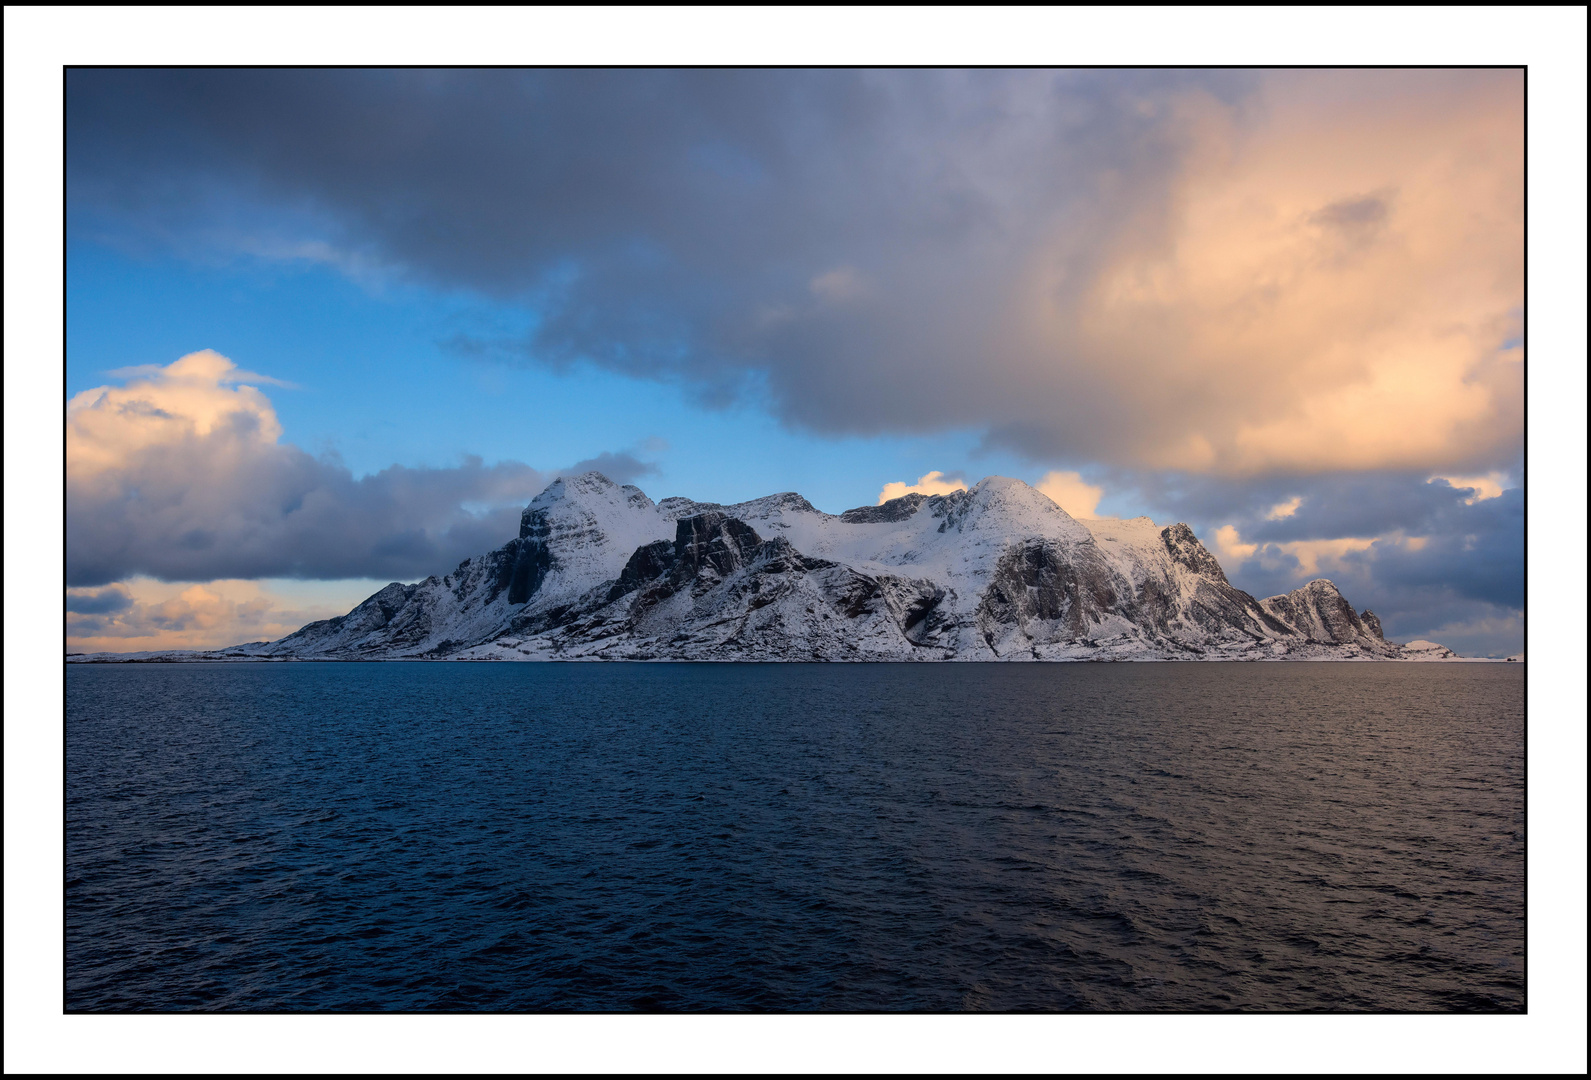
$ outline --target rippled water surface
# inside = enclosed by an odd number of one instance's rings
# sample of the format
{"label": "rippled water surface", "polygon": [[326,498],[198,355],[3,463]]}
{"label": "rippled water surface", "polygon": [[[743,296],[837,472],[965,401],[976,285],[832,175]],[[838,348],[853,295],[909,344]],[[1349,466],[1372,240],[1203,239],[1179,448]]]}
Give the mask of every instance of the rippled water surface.
{"label": "rippled water surface", "polygon": [[66,1007],[70,1010],[1519,1010],[1523,1008],[1523,667],[1511,665],[1284,664],[948,665],[613,665],[396,663],[70,666],[67,670]]}

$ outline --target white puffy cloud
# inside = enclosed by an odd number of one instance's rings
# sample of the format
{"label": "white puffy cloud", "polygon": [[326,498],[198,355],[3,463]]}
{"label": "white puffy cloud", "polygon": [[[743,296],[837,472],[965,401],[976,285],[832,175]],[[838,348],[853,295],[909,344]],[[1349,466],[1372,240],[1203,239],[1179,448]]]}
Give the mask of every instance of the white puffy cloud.
{"label": "white puffy cloud", "polygon": [[273,445],[281,436],[281,426],[267,397],[252,385],[236,385],[244,376],[231,361],[209,349],[187,355],[164,367],[145,365],[122,371],[137,377],[123,387],[103,386],[77,393],[67,404],[66,447],[70,479],[79,484],[90,484],[103,475],[116,473],[135,454],[153,447],[173,447],[195,441],[218,441],[222,429],[237,437],[245,450]]}
{"label": "white puffy cloud", "polygon": [[942,495],[957,491],[966,490],[967,486],[961,478],[947,478],[941,471],[935,470],[922,475],[913,485],[898,481],[885,483],[876,501],[880,505],[890,500],[914,493],[929,495]]}

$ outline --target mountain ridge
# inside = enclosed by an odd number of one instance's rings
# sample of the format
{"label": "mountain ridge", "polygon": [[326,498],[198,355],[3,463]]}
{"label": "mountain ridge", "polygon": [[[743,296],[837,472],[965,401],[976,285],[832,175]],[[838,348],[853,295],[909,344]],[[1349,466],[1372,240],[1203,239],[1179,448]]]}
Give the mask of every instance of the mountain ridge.
{"label": "mountain ridge", "polygon": [[[1080,521],[1023,481],[995,476],[945,496],[913,494],[832,516],[791,491],[726,505],[673,496],[655,503],[639,488],[590,472],[557,479],[523,509],[518,537],[437,577],[385,586],[345,615],[308,624],[284,638],[205,652],[144,654],[121,659],[556,659],[870,661],[1389,659],[1453,659],[1452,651],[1421,641],[1415,649],[1386,641],[1374,612],[1356,612],[1328,578],[1261,600],[1231,586],[1218,561],[1183,522],[1162,528],[1147,518]],[[71,661],[89,663],[115,654],[90,654]]]}

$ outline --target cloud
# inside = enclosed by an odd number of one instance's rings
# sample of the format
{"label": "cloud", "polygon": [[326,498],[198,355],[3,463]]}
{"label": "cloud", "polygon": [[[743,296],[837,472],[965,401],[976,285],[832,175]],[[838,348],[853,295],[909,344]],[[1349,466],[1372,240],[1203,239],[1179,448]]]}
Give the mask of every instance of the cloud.
{"label": "cloud", "polygon": [[126,587],[120,584],[115,584],[101,589],[86,589],[68,590],[66,601],[66,612],[90,616],[112,614],[123,611],[132,606],[134,602],[133,597]]}
{"label": "cloud", "polygon": [[1437,641],[1453,649],[1461,655],[1479,655],[1502,656],[1514,654],[1522,650],[1525,630],[1523,612],[1504,608],[1496,608],[1486,612],[1464,612],[1453,620],[1434,626],[1427,639]]}
{"label": "cloud", "polygon": [[577,475],[590,471],[598,471],[618,484],[629,484],[642,477],[660,474],[660,469],[655,463],[643,461],[630,451],[604,452],[594,457],[576,463],[566,470],[570,475]]}
{"label": "cloud", "polygon": [[1524,607],[1524,499],[1522,489],[1507,489],[1490,499],[1473,499],[1470,488],[1452,488],[1444,481],[1427,482],[1417,477],[1359,476],[1316,480],[1293,514],[1278,519],[1263,511],[1263,501],[1238,525],[1228,523],[1209,530],[1224,569],[1235,585],[1262,597],[1289,590],[1319,575],[1331,578],[1358,607],[1376,610],[1389,636],[1398,641],[1421,637],[1467,652],[1506,655],[1522,648]]}
{"label": "cloud", "polygon": [[1104,493],[1103,487],[1087,484],[1077,472],[1052,471],[1040,479],[1035,487],[1053,501],[1074,518],[1091,519],[1097,517],[1097,506]]}
{"label": "cloud", "polygon": [[1228,523],[1217,529],[1214,535],[1217,550],[1224,565],[1230,566],[1252,558],[1259,548],[1257,544],[1243,544],[1238,530]]}
{"label": "cloud", "polygon": [[886,483],[882,489],[877,501],[879,505],[891,500],[915,493],[927,495],[939,495],[948,494],[955,491],[966,490],[967,486],[961,478],[946,478],[942,472],[936,470],[924,474],[912,485],[897,481]]}
{"label": "cloud", "polygon": [[[67,585],[92,587],[143,574],[171,582],[270,577],[412,579],[446,571],[465,558],[492,549],[517,534],[520,509],[555,476],[511,460],[488,466],[475,456],[450,469],[396,466],[357,479],[335,456],[314,457],[280,439],[282,429],[269,400],[255,387],[239,384],[233,362],[211,351],[190,354],[122,387],[101,386],[75,395],[67,404]],[[619,480],[653,469],[628,451],[600,455],[575,469],[600,468]]]}
{"label": "cloud", "polygon": [[82,483],[91,483],[114,472],[133,453],[156,447],[175,447],[190,439],[207,440],[224,430],[249,443],[261,446],[274,444],[282,432],[268,398],[250,385],[234,386],[235,364],[209,349],[187,355],[165,367],[139,366],[140,377],[126,387],[99,387],[76,394],[67,404],[66,450],[72,477]]}
{"label": "cloud", "polygon": [[[297,384],[258,373],[240,370],[211,350],[202,350],[178,361],[196,373],[213,369],[213,373],[201,377],[206,381],[226,385],[241,383],[261,383],[288,389],[298,389]],[[180,371],[173,365],[144,364],[124,367],[103,372],[113,378],[126,379],[158,377],[172,382],[180,377]]]}
{"label": "cloud", "polygon": [[[1291,578],[1299,584],[1341,568],[1345,557],[1352,553],[1367,551],[1383,539],[1379,538],[1342,537],[1322,540],[1301,540],[1263,545],[1242,542],[1240,534],[1233,526],[1225,525],[1217,532],[1217,545],[1222,554],[1239,560],[1254,559],[1257,555],[1268,564],[1268,570],[1284,567]],[[1415,544],[1415,550],[1424,545],[1427,538],[1410,538],[1397,537],[1391,542]]]}
{"label": "cloud", "polygon": [[272,640],[287,635],[308,622],[343,614],[383,584],[364,580],[331,583],[317,590],[319,596],[288,595],[261,582],[230,580],[164,583],[147,578],[136,578],[100,589],[67,589],[67,652],[134,652],[173,649],[210,649],[259,640]]}
{"label": "cloud", "polygon": [[158,638],[170,643],[190,641],[196,632],[210,640],[221,626],[260,625],[271,605],[257,597],[241,601],[223,596],[214,588],[199,584],[190,585],[177,595],[158,603],[135,603],[126,585],[118,584],[100,592],[116,591],[125,598],[125,603],[114,611],[101,613],[82,611],[79,602],[84,595],[81,591],[69,590],[67,596],[69,643],[78,644],[88,640],[139,638]]}
{"label": "cloud", "polygon": [[1492,500],[1470,503],[1455,499],[1457,506],[1434,522],[1435,527],[1417,543],[1378,544],[1347,559],[1364,566],[1377,582],[1394,589],[1433,589],[1517,611],[1524,608],[1524,499],[1522,490],[1513,489]]}
{"label": "cloud", "polygon": [[[1176,519],[1215,528],[1229,523],[1240,531],[1245,542],[1282,543],[1293,541],[1400,535],[1412,537],[1471,532],[1476,515],[1486,516],[1503,503],[1492,500],[1470,501],[1471,490],[1453,487],[1443,478],[1428,480],[1422,472],[1340,472],[1311,476],[1286,476],[1243,479],[1180,474],[1115,471],[1106,476],[1111,491],[1132,491],[1134,499]],[[1522,489],[1510,488],[1500,494],[1522,499]],[[1277,512],[1290,507],[1292,513]]]}
{"label": "cloud", "polygon": [[863,434],[983,429],[987,443],[1045,461],[1071,460],[1229,476],[1390,469],[1477,476],[1518,455],[1522,427],[1523,169],[1523,73],[1509,70],[1101,71],[364,71],[72,69],[67,77],[69,227],[363,267],[523,305],[537,315],[533,334],[486,354],[555,367],[586,361],[638,377],[681,382],[719,405],[756,392],[787,422],[820,432]]}
{"label": "cloud", "polygon": [[[1510,654],[1521,649],[1524,611],[1524,490],[1506,487],[1492,499],[1473,499],[1473,490],[1415,472],[1340,473],[1243,479],[1116,470],[1105,478],[1112,495],[1148,508],[1156,521],[1187,521],[1211,549],[1234,584],[1260,598],[1291,590],[1315,577],[1330,577],[1358,609],[1374,609],[1393,640],[1424,638],[1450,644],[1438,631],[1445,626],[1469,626],[1464,652]],[[1509,476],[1523,475],[1517,458],[1504,472]]]}
{"label": "cloud", "polygon": [[1275,504],[1266,515],[1267,519],[1274,520],[1293,516],[1302,503],[1302,497],[1295,496],[1288,500]]}
{"label": "cloud", "polygon": [[828,271],[813,278],[809,285],[810,291],[820,300],[836,304],[864,299],[871,290],[864,277],[853,268],[841,266]]}
{"label": "cloud", "polygon": [[1468,489],[1471,493],[1465,500],[1466,504],[1471,505],[1477,501],[1499,497],[1504,490],[1515,485],[1510,484],[1508,474],[1501,471],[1495,471],[1483,476],[1467,477],[1432,477],[1432,483],[1439,480],[1456,489]]}
{"label": "cloud", "polygon": [[1309,218],[1309,223],[1358,239],[1367,239],[1386,223],[1390,212],[1389,199],[1381,196],[1370,195],[1343,199],[1328,205],[1314,212]]}

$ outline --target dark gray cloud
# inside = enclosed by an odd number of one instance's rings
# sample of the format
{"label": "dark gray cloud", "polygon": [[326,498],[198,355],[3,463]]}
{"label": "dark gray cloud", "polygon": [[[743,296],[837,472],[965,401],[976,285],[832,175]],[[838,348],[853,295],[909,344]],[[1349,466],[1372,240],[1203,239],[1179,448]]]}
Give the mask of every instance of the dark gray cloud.
{"label": "dark gray cloud", "polygon": [[1431,525],[1425,544],[1417,549],[1385,541],[1365,551],[1344,556],[1350,564],[1363,564],[1377,583],[1391,591],[1441,589],[1461,599],[1472,599],[1515,610],[1524,608],[1524,492],[1513,488],[1494,498],[1452,507]]}
{"label": "dark gray cloud", "polygon": [[133,605],[134,600],[130,592],[123,586],[118,584],[99,589],[76,590],[67,592],[66,611],[86,616],[95,616],[113,614],[124,611]]}
{"label": "dark gray cloud", "polygon": [[[1143,500],[1184,521],[1236,526],[1245,542],[1270,543],[1403,534],[1414,536],[1467,534],[1499,522],[1522,531],[1522,490],[1514,489],[1501,499],[1482,499],[1466,505],[1478,492],[1418,473],[1384,472],[1262,477],[1239,482],[1216,477],[1118,472],[1106,474],[1107,490],[1135,489]],[[1298,500],[1289,514],[1274,516],[1278,508]],[[1519,476],[1521,465],[1516,459],[1512,473]]]}
{"label": "dark gray cloud", "polygon": [[[1253,77],[1234,73],[1116,72],[1088,77],[1076,72],[646,71],[497,71],[493,72],[77,70],[68,73],[68,150],[74,203],[150,215],[188,228],[198,212],[184,184],[225,184],[224,200],[293,197],[333,214],[349,235],[435,280],[514,297],[527,287],[579,291],[583,280],[602,274],[638,275],[653,289],[671,277],[707,271],[720,288],[744,272],[800,285],[849,256],[866,237],[899,239],[903,227],[930,246],[1004,221],[984,170],[1017,164],[1056,186],[1093,179],[1099,169],[1175,161],[1161,108],[1171,92],[1191,86],[1236,99]],[[664,317],[639,291],[623,289],[641,326]],[[1020,154],[1021,161],[977,162],[977,149]],[[1022,127],[1023,146],[1008,145],[1010,126]],[[576,314],[562,332],[578,336]]]}
{"label": "dark gray cloud", "polygon": [[[1224,568],[1235,585],[1259,597],[1290,591],[1315,576],[1330,577],[1357,607],[1375,610],[1394,641],[1426,636],[1476,654],[1517,652],[1522,646],[1525,598],[1524,489],[1512,488],[1493,498],[1474,498],[1479,492],[1409,473],[1340,474],[1306,477],[1271,477],[1242,484],[1210,477],[1116,474],[1106,482],[1116,488],[1135,487],[1143,500],[1163,509],[1165,516],[1187,521],[1212,549],[1223,525],[1236,529],[1240,543],[1258,545],[1251,557],[1220,556]],[[1296,552],[1300,543],[1325,548],[1341,538],[1379,538],[1366,549],[1345,551],[1310,570]],[[1298,502],[1290,515],[1271,517],[1277,506]]]}
{"label": "dark gray cloud", "polygon": [[564,471],[569,475],[577,475],[590,471],[598,471],[618,484],[630,484],[643,477],[660,474],[661,469],[654,463],[642,460],[630,451],[604,452],[594,457],[576,463]]}
{"label": "dark gray cloud", "polygon": [[[463,559],[493,548],[517,534],[519,509],[553,477],[515,461],[487,466],[474,457],[453,468],[392,467],[358,479],[334,457],[316,458],[287,443],[261,446],[242,433],[222,427],[206,436],[132,451],[117,469],[97,476],[92,483],[68,484],[66,525],[68,586],[98,586],[142,573],[163,580],[280,577],[327,579],[361,577],[409,579],[446,571]],[[496,506],[471,512],[466,506]]]}

